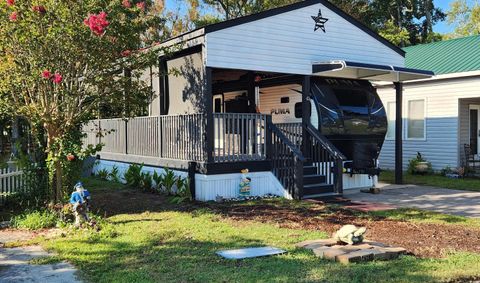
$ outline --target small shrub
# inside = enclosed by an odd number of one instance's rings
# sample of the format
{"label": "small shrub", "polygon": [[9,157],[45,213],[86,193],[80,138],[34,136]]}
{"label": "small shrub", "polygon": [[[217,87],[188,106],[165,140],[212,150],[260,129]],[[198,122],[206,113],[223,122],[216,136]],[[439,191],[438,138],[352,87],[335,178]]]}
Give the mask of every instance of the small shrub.
{"label": "small shrub", "polygon": [[97,171],[97,177],[103,180],[108,180],[108,178],[110,174],[107,169],[104,169]]}
{"label": "small shrub", "polygon": [[125,173],[124,178],[128,186],[132,187],[133,188],[139,188],[142,181],[142,172],[143,165],[136,164],[132,164]]}
{"label": "small shrub", "polygon": [[152,177],[150,173],[141,173],[141,178],[139,186],[143,191],[147,191],[148,192],[152,191],[153,186],[153,182]]}
{"label": "small shrub", "polygon": [[172,197],[171,202],[176,203],[180,203],[191,200],[190,186],[188,178],[186,178],[178,177],[176,183],[176,191],[173,198]]}
{"label": "small shrub", "polygon": [[111,172],[108,175],[109,180],[110,180],[116,183],[120,183],[121,181],[118,167],[115,165],[114,165]]}
{"label": "small shrub", "polygon": [[427,162],[427,165],[428,167],[425,173],[429,174],[433,173],[432,164],[425,159],[424,159],[420,152],[418,152],[416,157],[411,159],[409,162],[408,168],[407,171],[409,174],[413,174],[424,173],[422,172],[418,172],[417,168],[416,168],[419,163],[423,162]]}
{"label": "small shrub", "polygon": [[454,173],[454,169],[453,171],[450,166],[446,166],[442,169],[441,168],[440,174],[443,176],[447,176],[445,175],[450,174]]}
{"label": "small shrub", "polygon": [[31,230],[35,230],[54,227],[56,226],[59,219],[57,215],[53,212],[49,210],[44,210],[42,211],[38,210],[36,211],[26,212],[26,213],[16,216],[11,219],[11,223],[12,227],[26,229]]}
{"label": "small shrub", "polygon": [[164,168],[165,172],[163,175],[162,180],[162,188],[167,194],[171,195],[175,194],[174,193],[173,189],[177,181],[177,177],[175,176],[174,171],[168,168]]}
{"label": "small shrub", "polygon": [[155,184],[154,188],[157,192],[161,192],[162,188],[163,180],[163,174],[158,174],[155,170],[152,177],[152,179]]}

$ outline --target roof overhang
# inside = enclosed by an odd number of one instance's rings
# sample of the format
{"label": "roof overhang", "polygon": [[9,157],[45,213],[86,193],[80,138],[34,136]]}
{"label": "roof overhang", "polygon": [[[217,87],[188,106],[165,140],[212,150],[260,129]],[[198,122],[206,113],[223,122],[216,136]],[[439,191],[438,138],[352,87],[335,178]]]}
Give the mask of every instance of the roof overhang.
{"label": "roof overhang", "polygon": [[420,70],[394,66],[370,64],[346,61],[334,60],[335,61],[313,63],[312,68],[312,73],[315,75],[341,78],[358,79],[377,81],[402,82],[430,78],[434,76],[434,73],[430,71]]}

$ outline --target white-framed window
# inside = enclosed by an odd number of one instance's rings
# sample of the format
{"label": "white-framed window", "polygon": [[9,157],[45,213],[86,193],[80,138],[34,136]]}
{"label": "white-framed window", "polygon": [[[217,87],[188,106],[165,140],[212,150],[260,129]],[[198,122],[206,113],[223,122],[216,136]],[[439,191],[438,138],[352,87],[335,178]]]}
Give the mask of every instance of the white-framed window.
{"label": "white-framed window", "polygon": [[396,102],[388,102],[387,105],[387,116],[388,126],[386,138],[389,139],[395,139],[395,131],[396,111]]}
{"label": "white-framed window", "polygon": [[426,138],[426,134],[425,105],[425,99],[415,99],[413,100],[409,100],[407,106],[407,128],[406,135],[407,139],[418,139],[423,140]]}

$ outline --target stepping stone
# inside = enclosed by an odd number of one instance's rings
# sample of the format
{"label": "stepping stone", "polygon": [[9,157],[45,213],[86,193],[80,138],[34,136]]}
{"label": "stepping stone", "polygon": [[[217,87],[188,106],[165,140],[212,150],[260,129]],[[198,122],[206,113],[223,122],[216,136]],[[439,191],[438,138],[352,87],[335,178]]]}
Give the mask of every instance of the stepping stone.
{"label": "stepping stone", "polygon": [[348,252],[339,249],[333,248],[329,248],[328,250],[324,251],[323,256],[323,258],[332,260],[336,260],[337,257],[341,255],[347,254]]}
{"label": "stepping stone", "polygon": [[330,250],[330,247],[322,246],[324,247],[320,247],[313,249],[314,254],[318,257],[320,258],[324,258],[324,253],[329,250]]}
{"label": "stepping stone", "polygon": [[389,260],[394,259],[398,257],[398,254],[390,253],[385,252],[375,248],[375,249],[370,250],[373,254],[373,259],[376,260]]}
{"label": "stepping stone", "polygon": [[337,241],[336,241],[332,239],[322,239],[318,240],[310,240],[304,241],[300,243],[296,244],[296,247],[302,248],[313,249],[322,246],[329,246],[337,244]]}
{"label": "stepping stone", "polygon": [[364,240],[363,243],[366,244],[377,247],[388,247],[388,245],[378,242],[368,240]]}
{"label": "stepping stone", "polygon": [[389,260],[398,258],[399,255],[406,253],[406,249],[399,247],[392,247],[382,243],[373,241],[369,241],[367,240],[360,244],[354,245],[344,245],[338,244],[335,240],[331,239],[323,240],[315,240],[305,241],[296,245],[297,247],[301,247],[312,250],[317,257],[339,262],[343,264],[347,264],[353,262],[358,262],[376,260]]}
{"label": "stepping stone", "polygon": [[335,260],[343,264],[348,264],[353,262],[370,261],[374,259],[374,255],[371,250],[359,250],[357,251],[356,251],[336,256]]}

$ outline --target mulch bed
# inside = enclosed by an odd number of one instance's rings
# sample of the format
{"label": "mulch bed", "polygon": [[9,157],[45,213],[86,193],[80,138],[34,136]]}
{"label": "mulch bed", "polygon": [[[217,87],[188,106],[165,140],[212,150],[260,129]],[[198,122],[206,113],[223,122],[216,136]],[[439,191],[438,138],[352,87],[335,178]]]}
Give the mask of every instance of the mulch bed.
{"label": "mulch bed", "polygon": [[389,245],[405,247],[413,255],[424,258],[439,258],[444,257],[448,251],[464,251],[480,253],[480,228],[470,228],[460,225],[450,225],[423,223],[414,223],[405,221],[391,220],[380,217],[363,218],[351,210],[339,208],[335,209],[327,208],[324,204],[318,203],[308,208],[294,208],[282,206],[266,205],[243,206],[233,204],[219,206],[215,205],[213,209],[234,220],[241,221],[249,220],[267,223],[275,223],[280,227],[294,229],[319,230],[332,234],[346,224],[352,224],[358,226],[364,226],[368,229],[365,237],[370,240],[381,242]]}
{"label": "mulch bed", "polygon": [[[384,243],[393,246],[405,247],[413,255],[424,258],[442,258],[450,251],[464,251],[480,253],[480,229],[451,224],[449,225],[422,223],[414,223],[405,221],[391,220],[380,217],[359,217],[358,212],[343,208],[333,208],[321,202],[312,203],[308,208],[304,206],[296,207],[289,205],[262,204],[256,205],[245,205],[241,203],[225,203],[221,204],[201,203],[190,205],[173,205],[163,196],[152,194],[143,193],[134,190],[106,191],[94,196],[94,210],[105,216],[127,213],[140,213],[146,211],[164,211],[168,210],[185,211],[190,211],[200,208],[207,208],[232,220],[241,221],[249,220],[276,224],[280,227],[284,228],[314,230],[324,231],[331,235],[344,225],[349,224],[367,227],[366,239]],[[340,200],[336,204],[345,205],[350,203]]]}

